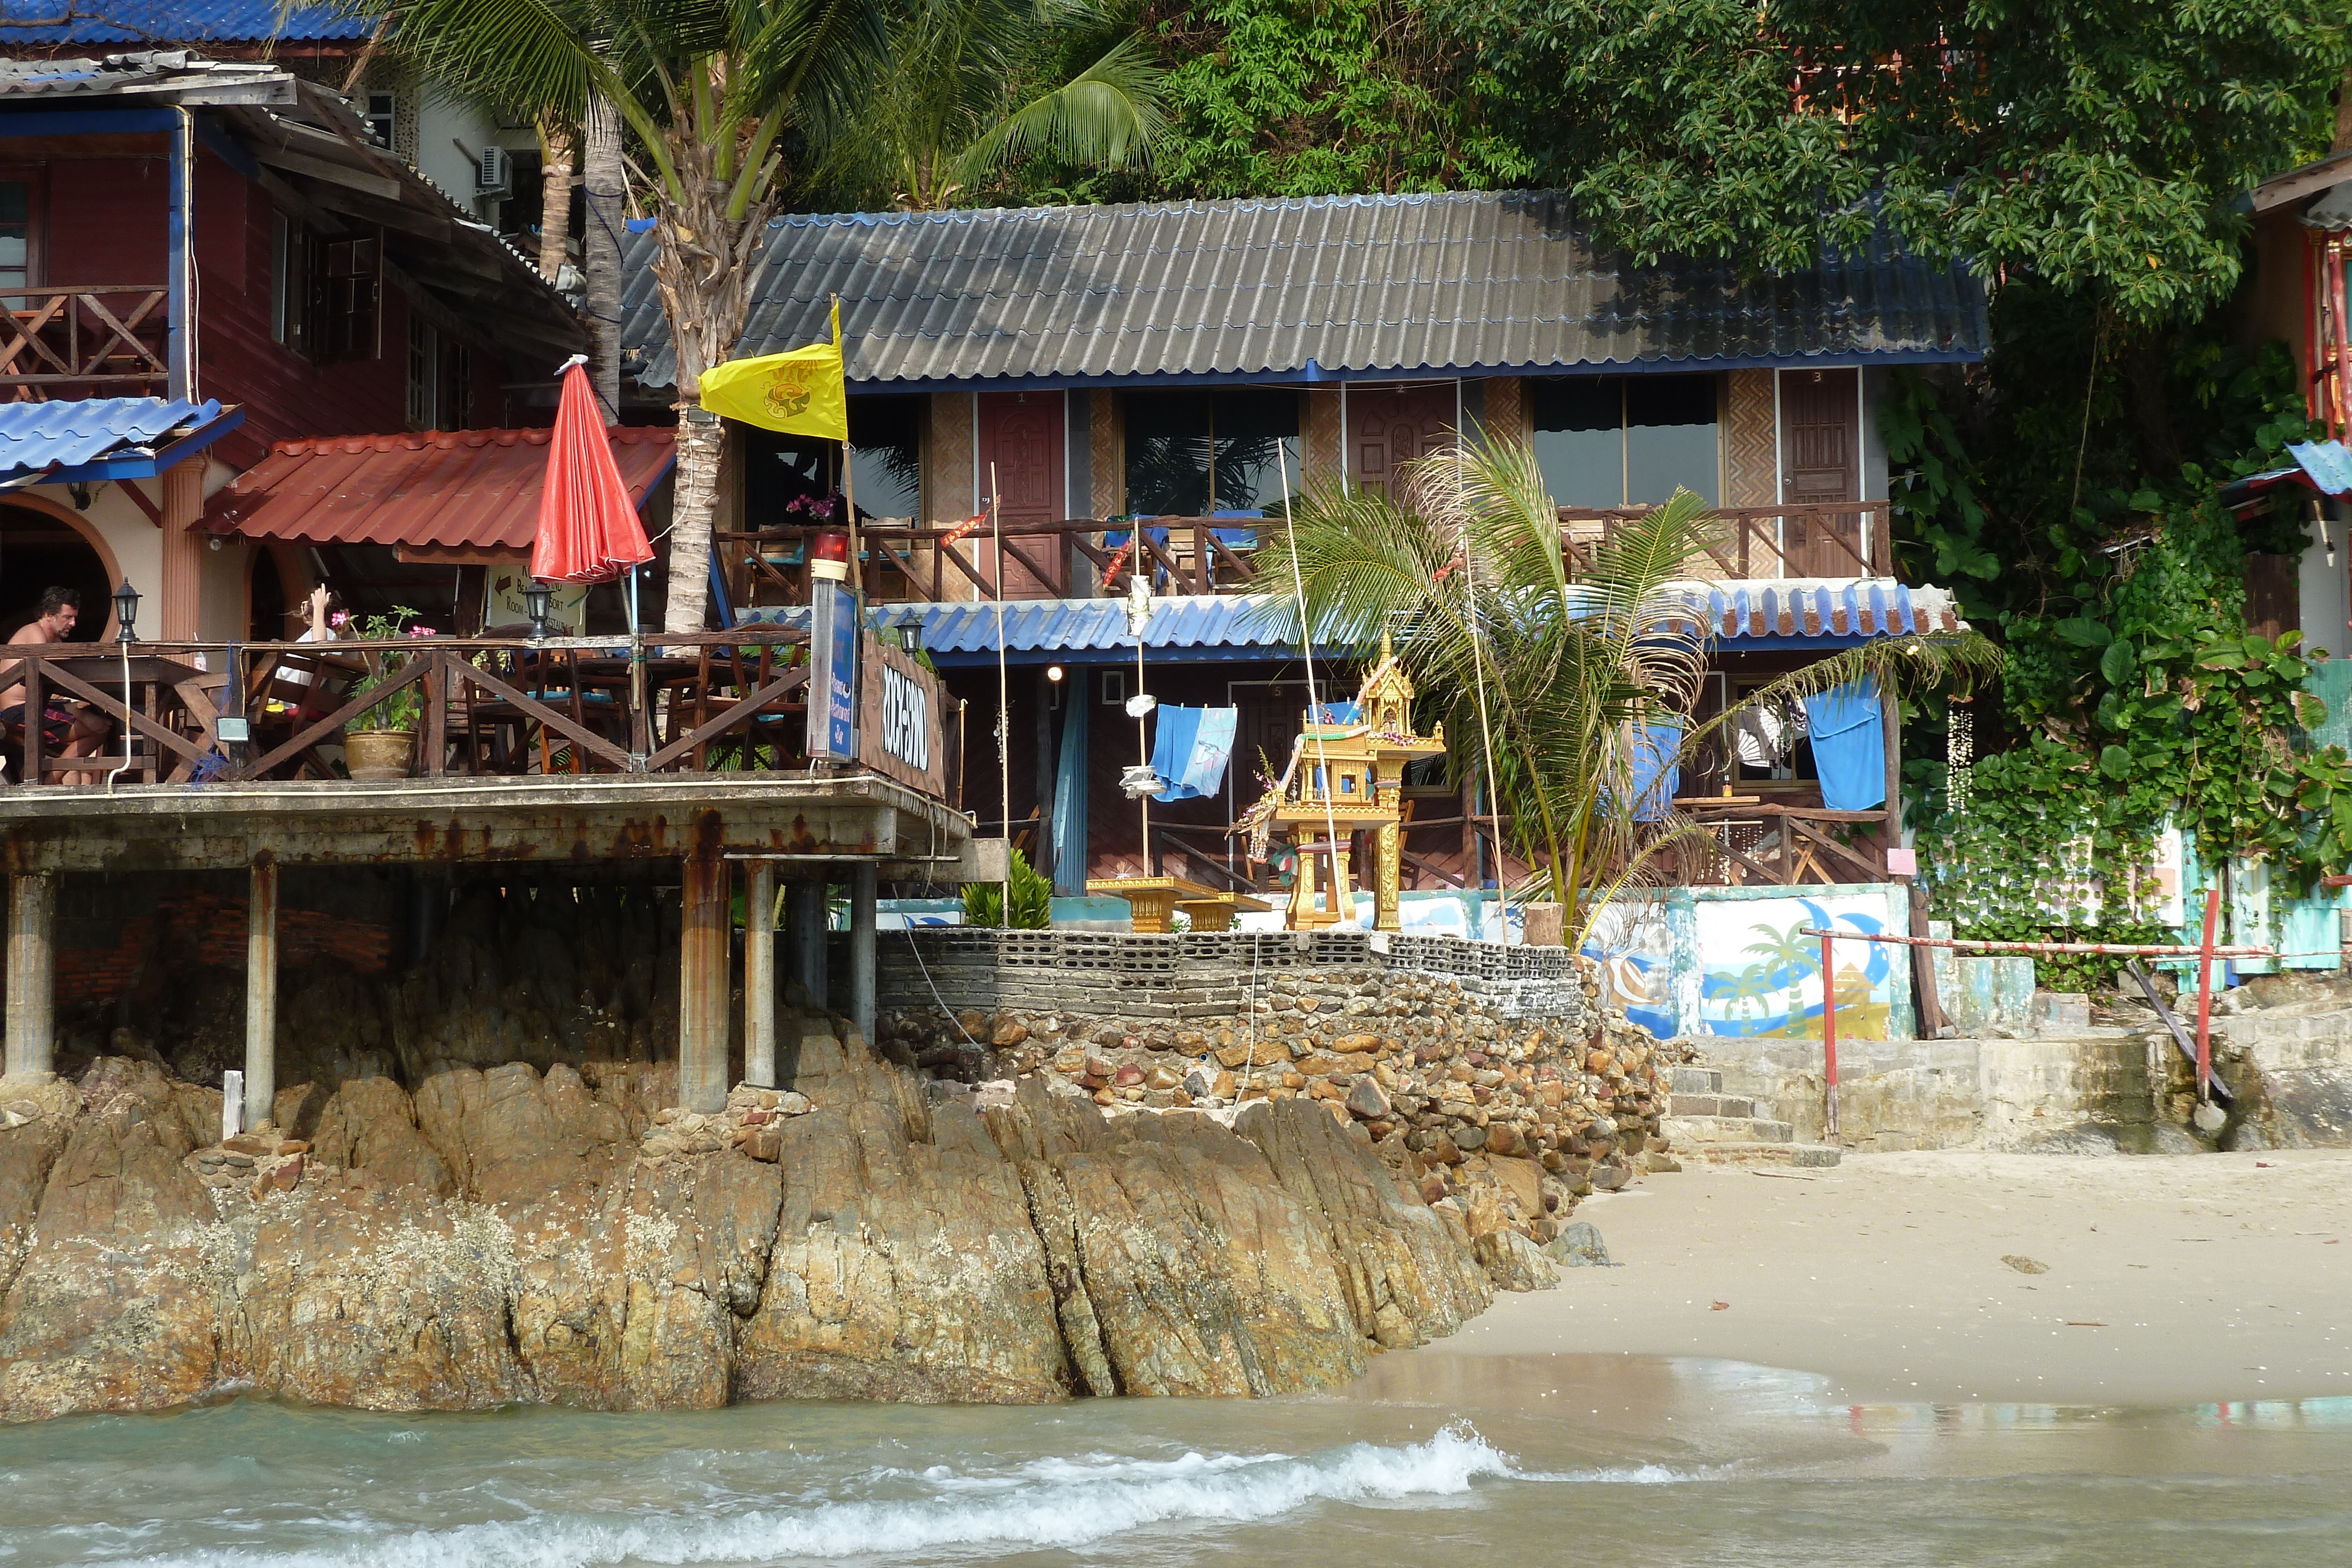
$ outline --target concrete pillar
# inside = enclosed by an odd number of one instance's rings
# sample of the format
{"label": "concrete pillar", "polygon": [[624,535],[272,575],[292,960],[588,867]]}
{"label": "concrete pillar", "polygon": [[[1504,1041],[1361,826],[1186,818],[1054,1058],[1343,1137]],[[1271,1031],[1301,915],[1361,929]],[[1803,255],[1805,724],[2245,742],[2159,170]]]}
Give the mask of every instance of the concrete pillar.
{"label": "concrete pillar", "polygon": [[707,1113],[724,1110],[728,1090],[729,1047],[727,1008],[730,987],[730,874],[727,862],[713,852],[689,856],[683,862],[680,1014],[680,1081],[682,1103],[688,1110]]}
{"label": "concrete pillar", "polygon": [[246,1051],[244,1088],[246,1129],[250,1130],[274,1120],[275,1052],[278,972],[278,938],[279,869],[274,860],[256,861],[249,872]]}
{"label": "concrete pillar", "polygon": [[6,993],[4,1077],[8,1080],[40,1080],[53,1073],[55,978],[54,942],[58,876],[50,872],[10,876],[6,950]]}
{"label": "concrete pillar", "polygon": [[161,567],[158,619],[153,631],[142,632],[167,641],[191,641],[198,637],[202,570],[206,545],[204,534],[194,527],[204,512],[205,460],[200,455],[176,464],[162,476]]}
{"label": "concrete pillar", "polygon": [[826,964],[827,885],[823,881],[792,883],[789,910],[794,977],[806,991],[811,1005],[821,1009],[828,1006]]}
{"label": "concrete pillar", "polygon": [[756,860],[746,862],[746,909],[744,947],[746,1083],[775,1088],[777,1030],[774,914],[776,889],[775,862]]}
{"label": "concrete pillar", "polygon": [[852,1022],[869,1044],[873,1041],[877,1004],[877,942],[878,868],[871,860],[853,863],[851,877],[850,964],[848,1012]]}

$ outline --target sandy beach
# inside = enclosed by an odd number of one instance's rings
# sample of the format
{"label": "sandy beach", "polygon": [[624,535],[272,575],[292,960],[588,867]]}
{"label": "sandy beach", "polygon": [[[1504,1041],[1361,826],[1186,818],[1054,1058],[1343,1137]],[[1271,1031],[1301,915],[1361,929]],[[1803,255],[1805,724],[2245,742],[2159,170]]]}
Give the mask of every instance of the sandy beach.
{"label": "sandy beach", "polygon": [[1507,1296],[1457,1336],[1406,1356],[1612,1353],[1726,1358],[1820,1374],[1852,1400],[1963,1400],[2150,1405],[2352,1396],[2352,1152],[2324,1151],[2172,1157],[2072,1157],[1943,1151],[1852,1156],[1833,1170],[1764,1172],[1718,1166],[1650,1176],[1626,1193],[1590,1199],[1576,1215],[1601,1229],[1616,1267],[1565,1270],[1558,1291]]}

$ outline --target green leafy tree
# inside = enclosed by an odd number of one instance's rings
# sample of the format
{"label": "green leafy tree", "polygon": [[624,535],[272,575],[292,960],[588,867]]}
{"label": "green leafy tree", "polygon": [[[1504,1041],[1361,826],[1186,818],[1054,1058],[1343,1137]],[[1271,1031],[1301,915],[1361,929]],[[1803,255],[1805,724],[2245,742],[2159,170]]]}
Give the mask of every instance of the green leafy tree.
{"label": "green leafy tree", "polygon": [[1490,131],[1525,152],[1535,183],[1565,185],[1603,237],[1647,264],[1669,254],[1716,256],[1769,271],[1803,270],[1823,253],[1861,253],[1882,221],[1919,255],[1965,257],[1989,277],[2018,268],[2068,292],[2094,288],[2127,320],[2192,315],[2225,298],[2241,275],[2239,196],[2252,183],[2327,145],[2330,92],[2346,75],[2348,14],[2328,0],[1429,0],[1429,21],[1471,53],[1474,99]]}
{"label": "green leafy tree", "polygon": [[[1149,41],[1081,0],[935,0],[902,10],[892,27],[893,47],[887,74],[830,149],[814,178],[827,195],[862,208],[893,204],[919,212],[973,204],[973,193],[1032,162],[1055,169],[1122,170],[1144,167],[1162,131],[1162,71],[1150,57]],[[1072,50],[1093,56],[1066,76],[1054,68]]]}
{"label": "green leafy tree", "polygon": [[1394,630],[1398,652],[1424,697],[1443,712],[1452,743],[1472,758],[1492,754],[1496,801],[1511,814],[1522,856],[1533,869],[1522,894],[1561,903],[1572,947],[1625,885],[1655,880],[1677,846],[1712,853],[1713,840],[1687,819],[1636,797],[1654,725],[1682,727],[1676,762],[1689,760],[1741,715],[1868,677],[1898,690],[1988,674],[1998,659],[1985,640],[1966,632],[1874,642],[1828,656],[1780,677],[1708,721],[1692,721],[1710,643],[1690,572],[1721,526],[1689,491],[1616,529],[1571,580],[1558,512],[1529,446],[1502,441],[1444,453],[1415,466],[1402,497],[1325,485],[1299,499],[1290,527],[1261,550],[1260,581],[1299,581],[1306,623],[1318,643],[1368,648]]}

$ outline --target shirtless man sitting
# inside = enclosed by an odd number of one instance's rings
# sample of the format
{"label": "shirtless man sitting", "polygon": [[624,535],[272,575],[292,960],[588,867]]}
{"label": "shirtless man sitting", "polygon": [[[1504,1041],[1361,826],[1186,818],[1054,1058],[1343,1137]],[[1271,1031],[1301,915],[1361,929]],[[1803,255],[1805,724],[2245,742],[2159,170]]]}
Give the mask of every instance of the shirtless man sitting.
{"label": "shirtless man sitting", "polygon": [[[93,710],[48,695],[41,717],[44,751],[65,758],[94,757],[100,751],[110,732],[110,722]],[[42,593],[36,619],[19,628],[8,641],[9,646],[59,643],[68,638],[79,617],[79,594],[75,589],[52,586]],[[10,667],[0,677],[9,683],[0,693],[0,727],[21,731],[29,720],[25,709],[26,692],[17,668]]]}

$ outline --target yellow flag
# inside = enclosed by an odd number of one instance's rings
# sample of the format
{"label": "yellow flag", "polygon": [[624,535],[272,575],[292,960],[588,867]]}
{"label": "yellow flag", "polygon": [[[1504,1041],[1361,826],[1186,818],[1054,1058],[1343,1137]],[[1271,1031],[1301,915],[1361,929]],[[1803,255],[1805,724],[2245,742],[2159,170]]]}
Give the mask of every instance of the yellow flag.
{"label": "yellow flag", "polygon": [[702,406],[719,415],[773,431],[846,441],[848,436],[838,299],[834,301],[832,316],[833,342],[726,362],[705,371],[699,380]]}

